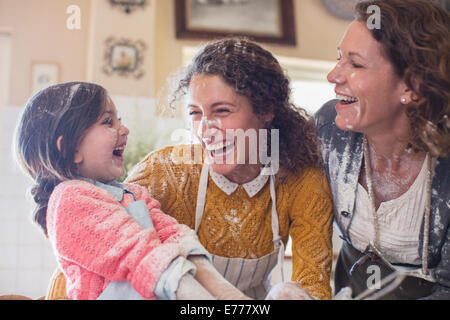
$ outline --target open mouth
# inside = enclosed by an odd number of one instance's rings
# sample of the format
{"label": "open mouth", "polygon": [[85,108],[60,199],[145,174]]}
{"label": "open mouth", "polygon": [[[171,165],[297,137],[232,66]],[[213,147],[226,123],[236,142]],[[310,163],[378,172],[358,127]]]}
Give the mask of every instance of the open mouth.
{"label": "open mouth", "polygon": [[225,142],[221,142],[211,145],[206,145],[206,149],[208,150],[211,157],[212,158],[222,157],[226,155],[231,151],[233,150],[235,145],[234,141],[223,141]]}
{"label": "open mouth", "polygon": [[337,94],[337,99],[339,99],[341,104],[345,105],[349,105],[355,103],[359,101],[360,100],[356,97],[346,96]]}
{"label": "open mouth", "polygon": [[118,157],[122,157],[124,152],[125,146],[123,145],[124,146],[116,147],[113,151],[113,155]]}

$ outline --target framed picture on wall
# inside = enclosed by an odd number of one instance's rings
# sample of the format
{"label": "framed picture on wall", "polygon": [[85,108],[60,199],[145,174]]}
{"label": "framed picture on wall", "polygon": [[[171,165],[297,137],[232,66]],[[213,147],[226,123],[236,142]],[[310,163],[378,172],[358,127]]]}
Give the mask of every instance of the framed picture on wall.
{"label": "framed picture on wall", "polygon": [[141,78],[144,74],[143,65],[144,64],[143,57],[143,53],[146,48],[145,42],[139,40],[135,41],[123,38],[117,39],[114,37],[108,37],[105,42],[104,65],[102,69],[104,73],[110,76],[115,74],[119,76],[126,77],[131,76],[137,79]]}
{"label": "framed picture on wall", "polygon": [[137,7],[144,8],[147,4],[147,0],[109,0],[112,6],[118,6],[123,8],[125,13],[129,14],[130,13],[131,13],[134,8],[139,8]]}
{"label": "framed picture on wall", "polygon": [[293,0],[175,0],[176,37],[183,39],[213,39],[228,36],[244,36],[260,42],[275,43],[290,45],[296,45],[294,8],[293,7]]}
{"label": "framed picture on wall", "polygon": [[116,44],[111,47],[111,59],[112,69],[115,70],[127,71],[131,72],[136,69],[136,64],[138,56],[137,48],[132,45],[120,44]]}
{"label": "framed picture on wall", "polygon": [[33,94],[42,89],[51,85],[58,83],[59,79],[59,65],[54,62],[33,62],[31,70],[31,93]]}

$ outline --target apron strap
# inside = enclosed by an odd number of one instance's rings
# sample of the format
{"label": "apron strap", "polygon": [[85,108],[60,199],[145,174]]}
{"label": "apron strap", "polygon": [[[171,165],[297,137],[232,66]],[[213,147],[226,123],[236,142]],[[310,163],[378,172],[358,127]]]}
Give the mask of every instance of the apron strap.
{"label": "apron strap", "polygon": [[210,166],[205,163],[202,167],[197,196],[196,214],[195,217],[195,232],[197,233],[203,216],[206,199],[206,194],[208,181],[209,171],[209,167]]}
{"label": "apron strap", "polygon": [[279,234],[279,222],[278,215],[276,207],[276,203],[275,180],[275,176],[272,174],[270,177],[270,191],[272,203],[272,231],[273,235],[274,251],[279,246],[278,259],[278,264],[280,267],[281,276],[282,282],[285,282],[284,273],[284,261],[285,251],[284,244],[280,235]]}
{"label": "apron strap", "polygon": [[275,243],[281,238],[279,235],[279,225],[278,216],[276,208],[276,203],[275,182],[275,178],[272,174],[270,177],[270,192],[272,203],[271,217],[271,221],[273,237],[273,242]]}

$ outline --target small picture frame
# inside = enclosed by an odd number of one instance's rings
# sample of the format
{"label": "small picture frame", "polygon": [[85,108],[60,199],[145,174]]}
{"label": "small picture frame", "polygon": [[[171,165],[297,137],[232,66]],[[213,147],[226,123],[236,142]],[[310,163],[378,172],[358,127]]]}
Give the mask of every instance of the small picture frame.
{"label": "small picture frame", "polygon": [[113,75],[115,74],[124,77],[133,77],[137,79],[141,78],[144,74],[143,67],[143,53],[146,48],[145,42],[139,40],[135,41],[123,38],[121,39],[116,39],[113,37],[109,37],[105,43],[106,47],[104,55],[104,61],[103,72],[108,75]]}
{"label": "small picture frame", "polygon": [[137,49],[134,45],[119,44],[115,44],[111,46],[111,66],[113,70],[117,71],[121,71],[132,72],[136,70],[136,66],[138,55]]}
{"label": "small picture frame", "polygon": [[31,69],[31,93],[34,94],[40,90],[45,88],[51,85],[58,83],[59,79],[59,64],[54,62],[33,62]]}
{"label": "small picture frame", "polygon": [[215,39],[228,36],[240,36],[247,37],[256,41],[270,43],[275,43],[287,45],[296,45],[295,19],[294,12],[293,0],[175,0],[175,9],[176,37],[184,39]]}
{"label": "small picture frame", "polygon": [[118,6],[122,8],[126,14],[130,14],[135,8],[144,8],[149,0],[109,0],[111,5],[114,6]]}

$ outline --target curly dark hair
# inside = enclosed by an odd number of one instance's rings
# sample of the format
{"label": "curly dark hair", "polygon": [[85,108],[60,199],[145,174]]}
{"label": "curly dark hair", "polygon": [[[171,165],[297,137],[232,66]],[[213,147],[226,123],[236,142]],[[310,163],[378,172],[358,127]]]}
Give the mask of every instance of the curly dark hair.
{"label": "curly dark hair", "polygon": [[[190,83],[193,76],[202,74],[211,75],[218,75],[240,95],[246,97],[250,102],[253,109],[253,113],[261,119],[266,115],[273,114],[273,120],[267,125],[266,129],[279,129],[279,144],[280,172],[282,177],[289,170],[297,174],[297,168],[316,167],[320,166],[315,125],[306,118],[306,111],[293,105],[290,101],[290,93],[289,80],[279,63],[270,52],[264,49],[256,43],[245,38],[237,38],[233,37],[218,40],[207,44],[195,57],[192,62],[187,68],[184,78],[179,82],[178,86],[172,94],[170,103],[172,107],[177,100],[188,92]],[[270,154],[270,139],[268,139],[268,149]]]}
{"label": "curly dark hair", "polygon": [[[61,182],[68,179],[73,179],[76,175],[76,167],[74,160],[76,149],[86,130],[96,122],[106,102],[107,93],[105,89],[98,85],[92,83],[78,82],[68,82],[51,86],[36,93],[27,103],[19,121],[15,134],[15,142],[14,146],[17,160],[19,164],[35,183],[31,190],[31,194],[36,204],[33,214],[33,218],[47,237],[46,214],[49,197],[56,186]],[[58,137],[62,137],[59,150],[57,146]]]}
{"label": "curly dark hair", "polygon": [[448,157],[450,150],[450,61],[450,14],[442,7],[430,0],[365,0],[358,3],[355,8],[357,21],[367,21],[372,14],[368,7],[374,5],[379,7],[381,16],[381,29],[374,28],[370,30],[375,40],[381,43],[386,55],[393,65],[397,74],[404,79],[408,86],[418,98],[407,107],[407,115],[410,121],[412,136],[410,140],[410,146],[413,150],[429,152],[434,156]]}

